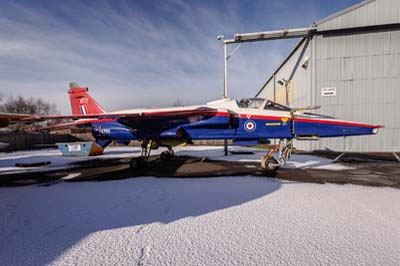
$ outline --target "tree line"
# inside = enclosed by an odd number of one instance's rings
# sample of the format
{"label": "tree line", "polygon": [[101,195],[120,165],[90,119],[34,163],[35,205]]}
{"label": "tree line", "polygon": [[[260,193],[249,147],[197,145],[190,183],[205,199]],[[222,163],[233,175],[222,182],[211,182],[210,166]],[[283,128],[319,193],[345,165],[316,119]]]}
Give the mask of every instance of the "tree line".
{"label": "tree line", "polygon": [[[5,97],[4,94],[0,94],[0,112],[7,113],[31,114],[34,115],[59,115],[60,113],[55,103],[50,102],[43,99],[39,97],[35,98],[36,97],[30,97],[26,98],[22,96],[15,96],[17,97],[11,96]],[[14,131],[22,130],[26,126],[19,124],[12,124],[9,126],[9,130]],[[47,125],[50,123],[41,123],[35,126],[39,127]]]}
{"label": "tree line", "polygon": [[15,97],[14,96],[10,96],[6,98],[2,95],[0,95],[0,112],[11,113],[31,114],[36,115],[54,115],[59,114],[59,110],[55,104],[44,100],[41,98],[36,98],[32,97],[28,98],[24,98],[23,96],[19,96]]}

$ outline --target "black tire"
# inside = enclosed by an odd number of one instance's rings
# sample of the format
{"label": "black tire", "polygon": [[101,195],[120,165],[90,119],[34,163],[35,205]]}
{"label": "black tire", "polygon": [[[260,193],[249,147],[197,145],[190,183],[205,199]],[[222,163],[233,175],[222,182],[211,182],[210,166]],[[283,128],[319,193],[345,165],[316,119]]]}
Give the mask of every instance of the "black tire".
{"label": "black tire", "polygon": [[161,160],[164,161],[170,161],[172,159],[173,155],[168,151],[165,151],[161,153],[160,156]]}
{"label": "black tire", "polygon": [[135,170],[142,169],[143,169],[146,163],[146,160],[142,157],[135,157],[137,158],[132,158],[130,161],[130,168]]}
{"label": "black tire", "polygon": [[276,159],[272,157],[268,157],[270,158],[262,158],[262,160],[261,165],[264,170],[268,172],[275,172],[279,167],[279,165]]}

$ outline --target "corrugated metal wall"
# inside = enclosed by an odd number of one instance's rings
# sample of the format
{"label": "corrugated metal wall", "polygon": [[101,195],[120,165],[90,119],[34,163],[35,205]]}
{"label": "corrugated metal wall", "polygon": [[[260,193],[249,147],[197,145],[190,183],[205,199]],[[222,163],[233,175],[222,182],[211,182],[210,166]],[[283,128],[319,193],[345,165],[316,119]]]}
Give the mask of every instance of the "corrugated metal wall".
{"label": "corrugated metal wall", "polygon": [[[297,142],[297,147],[304,149],[323,149],[361,151],[400,151],[400,30],[387,29],[352,32],[323,34],[321,31],[369,26],[394,23],[400,23],[400,0],[367,0],[355,6],[333,15],[319,22],[317,26],[319,32],[313,38],[304,55],[310,57],[310,65],[308,69],[297,68],[293,76],[294,88],[294,101],[290,106],[321,105],[322,109],[317,111],[320,113],[335,116],[342,119],[386,125],[377,135],[349,138],[345,140],[342,138],[324,139],[317,142]],[[276,73],[276,79],[287,78],[301,54],[301,46]],[[273,92],[273,80],[270,80],[258,95],[260,97],[269,97]],[[335,87],[338,95],[334,97],[322,97],[321,88]]]}
{"label": "corrugated metal wall", "polygon": [[[399,39],[400,31],[388,31],[386,32],[378,32],[335,36],[323,35],[316,36],[315,63],[316,74],[315,81],[315,104],[322,106],[321,113],[339,117],[343,119],[378,124],[384,124],[385,128],[376,136],[370,136],[353,138],[346,142],[347,149],[355,151],[399,151],[400,125],[400,44]],[[320,140],[317,148],[343,149],[344,145],[342,139]],[[325,87],[337,87],[337,97],[321,97],[321,89]]]}

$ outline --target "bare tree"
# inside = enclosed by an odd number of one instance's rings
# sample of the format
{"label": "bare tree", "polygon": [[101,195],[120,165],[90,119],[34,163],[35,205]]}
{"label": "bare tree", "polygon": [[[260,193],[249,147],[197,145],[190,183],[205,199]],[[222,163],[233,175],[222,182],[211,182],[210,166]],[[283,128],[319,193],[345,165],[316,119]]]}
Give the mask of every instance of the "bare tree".
{"label": "bare tree", "polygon": [[17,113],[37,115],[55,115],[60,113],[54,103],[47,102],[40,98],[34,98],[32,97],[27,99],[21,96],[14,97],[10,96],[4,103],[0,104],[0,111],[4,112],[13,113]]}
{"label": "bare tree", "polygon": [[[21,96],[14,97],[10,96],[2,103],[0,103],[0,112],[13,113],[29,114],[36,115],[56,115],[60,113],[57,107],[54,103],[47,102],[40,98],[35,98],[31,97],[29,98],[25,98]],[[26,127],[21,124],[15,124],[8,127],[13,131],[17,131],[21,130]],[[44,122],[46,123],[41,123],[35,126],[45,126],[51,124],[48,122]]]}

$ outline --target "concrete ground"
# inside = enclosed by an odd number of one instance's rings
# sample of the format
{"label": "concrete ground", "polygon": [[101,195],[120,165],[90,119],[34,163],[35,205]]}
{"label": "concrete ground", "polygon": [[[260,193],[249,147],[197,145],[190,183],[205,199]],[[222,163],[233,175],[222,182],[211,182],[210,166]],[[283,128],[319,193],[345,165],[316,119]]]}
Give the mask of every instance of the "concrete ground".
{"label": "concrete ground", "polygon": [[[120,157],[116,156],[93,158],[89,160],[80,159],[68,165],[58,165],[54,168],[45,168],[32,171],[32,169],[27,170],[4,172],[0,175],[0,186],[11,186],[26,185],[38,183],[49,183],[63,181],[77,181],[122,179],[139,176],[194,178],[194,177],[237,176],[249,175],[256,176],[266,176],[284,180],[303,182],[349,184],[354,184],[374,186],[384,186],[400,188],[400,163],[392,161],[357,159],[348,156],[343,158],[344,162],[334,164],[331,159],[325,159],[321,157],[313,157],[309,155],[294,155],[292,162],[296,167],[289,165],[279,170],[274,174],[264,172],[260,167],[259,159],[262,152],[249,149],[242,154],[237,154],[226,157],[222,156],[222,148],[213,146],[211,150],[196,149],[189,152],[184,152],[171,161],[167,162],[161,161],[157,155],[151,157],[150,161],[144,169],[139,171],[132,171],[129,167],[129,160],[133,154],[126,155],[122,152]],[[42,157],[43,161],[53,157]],[[57,160],[61,159],[58,155]]]}

